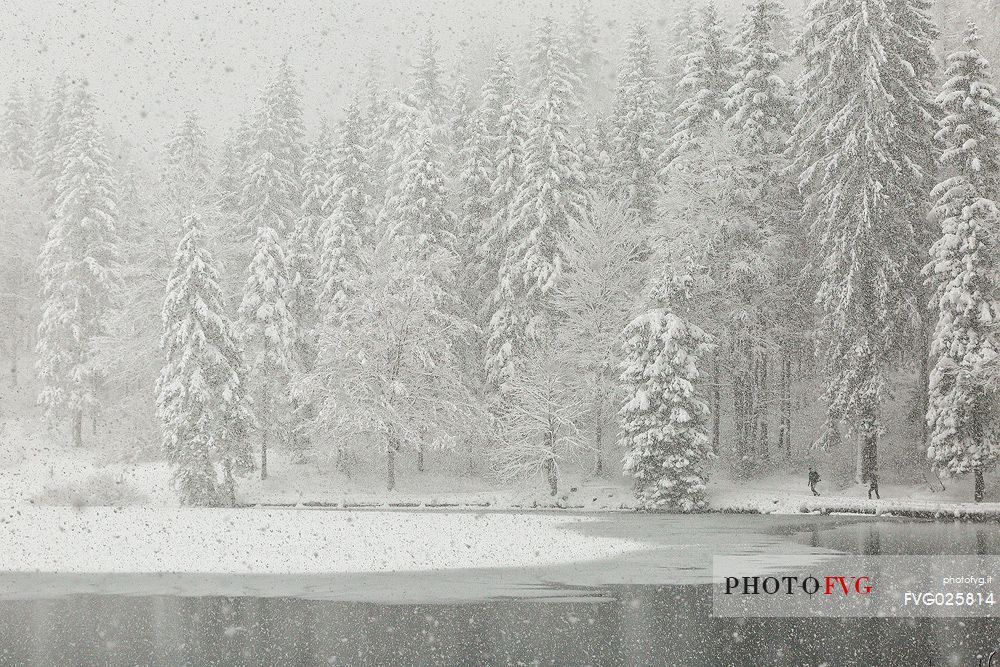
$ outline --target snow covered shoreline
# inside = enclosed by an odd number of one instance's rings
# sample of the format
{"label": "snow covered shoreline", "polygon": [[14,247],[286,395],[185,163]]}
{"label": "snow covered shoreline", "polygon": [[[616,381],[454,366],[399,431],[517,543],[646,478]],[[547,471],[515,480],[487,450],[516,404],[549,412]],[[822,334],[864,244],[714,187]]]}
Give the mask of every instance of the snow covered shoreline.
{"label": "snow covered shoreline", "polygon": [[158,507],[88,508],[9,506],[0,511],[0,572],[77,573],[114,573],[295,574],[409,572],[449,569],[543,566],[611,558],[646,549],[646,545],[631,540],[594,536],[576,529],[595,519],[571,515],[455,512],[315,511],[265,508],[229,509],[173,508]]}
{"label": "snow covered shoreline", "polygon": [[743,513],[789,515],[808,513],[829,514],[851,514],[937,520],[1000,521],[1000,502],[964,502],[952,499],[933,500],[916,497],[886,497],[870,500],[863,496],[857,498],[849,489],[842,493],[816,496],[800,494],[778,493],[761,489],[738,493],[721,493],[713,499],[710,511],[726,513]]}
{"label": "snow covered shoreline", "polygon": [[[848,497],[831,496],[824,498],[791,497],[783,500],[761,497],[731,504],[711,505],[702,512],[710,514],[751,514],[789,516],[812,513],[817,514],[849,514],[919,519],[979,521],[1000,521],[1000,503],[923,502],[910,500],[862,501]],[[245,505],[246,508],[293,508],[354,511],[437,511],[507,513],[529,512],[590,515],[642,513],[646,511],[634,506],[592,508],[582,504],[492,505],[488,503],[453,503],[373,501],[369,502],[343,503],[307,502],[295,504],[261,504]],[[655,513],[674,514],[670,512],[651,512]]]}
{"label": "snow covered shoreline", "polygon": [[850,514],[936,520],[1000,521],[1000,503],[959,503],[947,502],[933,503],[908,500],[865,501],[846,497],[831,497],[826,499],[770,500],[759,498],[743,503],[714,507],[710,511],[724,513],[744,513],[790,515],[805,513],[834,514]]}

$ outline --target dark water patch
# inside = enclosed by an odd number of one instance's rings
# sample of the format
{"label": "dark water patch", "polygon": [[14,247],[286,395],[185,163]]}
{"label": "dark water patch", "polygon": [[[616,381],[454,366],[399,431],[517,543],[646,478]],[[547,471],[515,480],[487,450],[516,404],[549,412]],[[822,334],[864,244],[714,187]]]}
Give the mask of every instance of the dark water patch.
{"label": "dark water patch", "polygon": [[708,586],[629,586],[607,588],[591,600],[492,600],[454,605],[428,604],[401,605],[307,600],[293,598],[69,596],[61,599],[0,602],[0,664],[11,667],[26,665],[551,665],[970,665],[1000,644],[1000,620],[852,619],[712,619]]}

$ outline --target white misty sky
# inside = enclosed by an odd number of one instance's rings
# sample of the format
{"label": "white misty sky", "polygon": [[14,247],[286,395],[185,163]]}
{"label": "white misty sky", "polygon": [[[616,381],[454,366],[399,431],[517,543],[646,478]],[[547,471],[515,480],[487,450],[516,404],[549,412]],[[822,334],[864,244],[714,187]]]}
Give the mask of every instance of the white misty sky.
{"label": "white misty sky", "polygon": [[[566,17],[576,0],[226,0],[7,0],[0,18],[3,53],[0,72],[5,88],[15,83],[26,89],[35,84],[46,94],[56,73],[62,70],[88,78],[109,124],[140,148],[158,147],[186,107],[200,111],[215,141],[259,92],[276,60],[287,51],[302,82],[307,125],[313,130],[321,113],[335,118],[365,72],[372,54],[382,59],[385,77],[396,80],[407,70],[418,39],[428,24],[434,27],[441,43],[443,65],[450,66],[463,43],[474,59],[483,55],[500,36],[522,42],[533,20],[545,14]],[[606,39],[618,40],[630,18],[639,12],[662,25],[684,0],[594,0],[595,13]]]}

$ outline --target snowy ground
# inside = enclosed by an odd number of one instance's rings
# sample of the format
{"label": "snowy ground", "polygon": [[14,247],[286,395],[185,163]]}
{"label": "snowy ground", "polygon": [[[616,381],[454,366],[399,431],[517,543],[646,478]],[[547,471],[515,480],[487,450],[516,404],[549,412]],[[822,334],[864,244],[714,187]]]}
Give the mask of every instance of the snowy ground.
{"label": "snowy ground", "polygon": [[[255,474],[241,481],[237,500],[246,505],[321,505],[351,507],[412,506],[519,508],[568,508],[588,510],[632,509],[635,505],[627,478],[594,478],[578,470],[567,470],[558,497],[551,497],[541,478],[517,488],[504,488],[480,472],[472,474],[456,469],[453,463],[429,453],[427,472],[416,472],[410,458],[400,457],[396,490],[385,492],[382,462],[355,461],[350,474],[339,473],[331,462],[294,463],[281,450],[273,450],[269,457],[269,479],[261,481]],[[59,435],[39,431],[37,419],[11,418],[4,421],[0,442],[0,503],[77,506],[112,505],[118,506],[143,505],[177,507],[177,496],[170,487],[170,468],[162,461],[127,462],[98,447],[76,448],[58,445]]]}
{"label": "snowy ground", "polygon": [[[819,496],[814,496],[808,488],[804,474],[799,476],[780,474],[754,480],[737,482],[723,477],[712,480],[708,487],[713,509],[724,511],[745,511],[769,514],[792,514],[804,512],[853,512],[877,514],[918,514],[922,516],[962,517],[971,515],[981,517],[1000,517],[1000,502],[970,503],[972,480],[945,480],[943,487],[933,479],[931,483],[907,485],[895,484],[880,484],[881,499],[867,499],[868,485],[855,485],[841,489],[833,489],[821,482],[818,486]],[[997,483],[991,476],[988,487],[995,488]]]}
{"label": "snowy ground", "polygon": [[640,542],[591,534],[577,528],[595,518],[535,513],[527,514],[458,512],[344,511],[256,508],[230,510],[150,507],[108,508],[9,507],[0,511],[0,572],[79,573],[178,573],[246,574],[369,573],[478,568],[536,567],[617,557],[644,548]]}

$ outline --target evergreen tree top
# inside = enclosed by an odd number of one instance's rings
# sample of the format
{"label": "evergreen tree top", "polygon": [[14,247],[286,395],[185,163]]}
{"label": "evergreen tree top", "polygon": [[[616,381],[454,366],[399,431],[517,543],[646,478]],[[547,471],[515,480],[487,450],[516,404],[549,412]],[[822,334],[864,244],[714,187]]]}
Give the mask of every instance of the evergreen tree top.
{"label": "evergreen tree top", "polygon": [[304,154],[303,139],[305,134],[302,118],[301,93],[297,85],[287,55],[279,62],[272,80],[265,89],[254,127],[252,129],[252,144],[255,151],[268,151],[289,162],[296,172],[300,169]]}
{"label": "evergreen tree top", "polygon": [[329,214],[328,201],[329,195],[328,186],[331,176],[336,150],[336,138],[326,119],[322,120],[318,135],[311,144],[304,160],[302,175],[303,194],[302,209],[308,215],[315,215],[324,216]]}
{"label": "evergreen tree top", "polygon": [[61,124],[66,137],[65,148],[59,152],[62,168],[56,187],[56,209],[59,215],[95,217],[113,230],[116,223],[117,201],[115,177],[105,145],[105,139],[98,125],[96,106],[84,81],[73,86],[67,96]]}
{"label": "evergreen tree top", "polygon": [[529,90],[536,100],[536,108],[540,110],[551,110],[557,113],[566,113],[574,111],[578,105],[576,92],[580,87],[580,80],[571,67],[571,61],[565,39],[559,35],[555,21],[547,16],[541,22],[535,33],[529,59]]}
{"label": "evergreen tree top", "polygon": [[698,138],[710,127],[723,122],[728,92],[732,84],[731,68],[737,56],[735,49],[729,43],[729,36],[714,4],[710,3],[699,10],[697,26],[689,41],[689,51],[684,57],[684,74],[676,85],[677,91],[683,97],[676,111],[678,119],[671,142],[671,157],[680,151],[698,146]]}
{"label": "evergreen tree top", "polygon": [[[517,103],[517,79],[511,54],[506,45],[501,45],[497,49],[493,64],[487,71],[481,92],[483,103],[481,108],[486,116],[498,117],[509,111]],[[488,118],[486,122],[491,122]]]}
{"label": "evergreen tree top", "polygon": [[0,131],[0,152],[7,165],[16,169],[28,170],[33,166],[34,138],[34,128],[29,117],[29,112],[17,86],[13,86],[4,106]]}
{"label": "evergreen tree top", "polygon": [[1000,99],[991,81],[991,65],[979,50],[981,39],[976,25],[970,22],[963,40],[966,48],[949,56],[945,87],[936,100],[945,115],[935,138],[945,146],[940,162],[954,167],[981,188],[986,188],[985,196],[998,196],[997,188],[1000,181]]}
{"label": "evergreen tree top", "polygon": [[182,204],[186,205],[189,201],[207,194],[211,176],[206,133],[201,126],[199,115],[193,111],[188,111],[179,125],[165,145],[163,179],[168,190]]}
{"label": "evergreen tree top", "polygon": [[[736,68],[737,80],[728,92],[729,100],[727,107],[732,113],[728,123],[737,129],[744,152],[780,151],[786,138],[782,133],[790,130],[793,122],[794,102],[787,85],[778,72],[788,58],[788,54],[778,49],[775,41],[786,15],[784,6],[775,0],[750,0],[746,5],[745,13],[734,42],[741,56]],[[768,148],[768,137],[776,131],[780,134],[776,140],[782,145]]]}
{"label": "evergreen tree top", "polygon": [[424,111],[430,114],[436,123],[440,121],[445,103],[445,97],[441,69],[438,62],[439,45],[435,37],[433,29],[429,26],[419,44],[418,61],[414,67],[412,94],[418,106]]}
{"label": "evergreen tree top", "polygon": [[252,234],[261,225],[271,225],[282,237],[291,230],[300,211],[302,192],[301,175],[305,155],[301,100],[287,56],[280,61],[273,80],[265,89],[257,116],[251,130],[250,145],[246,152],[240,206],[246,227],[246,232]]}

